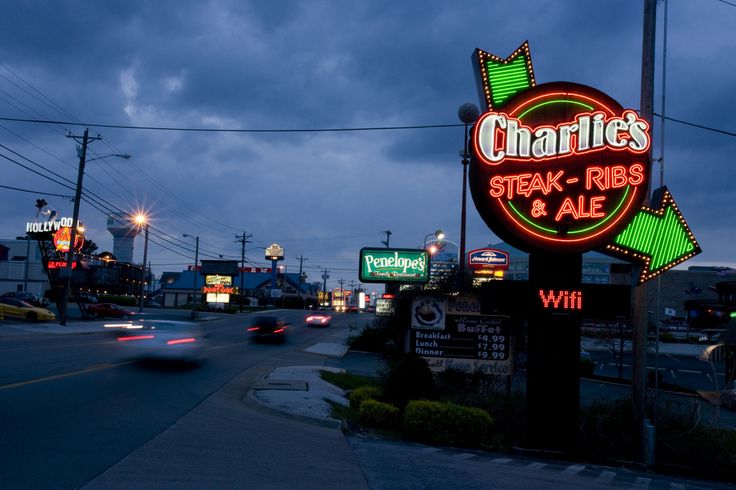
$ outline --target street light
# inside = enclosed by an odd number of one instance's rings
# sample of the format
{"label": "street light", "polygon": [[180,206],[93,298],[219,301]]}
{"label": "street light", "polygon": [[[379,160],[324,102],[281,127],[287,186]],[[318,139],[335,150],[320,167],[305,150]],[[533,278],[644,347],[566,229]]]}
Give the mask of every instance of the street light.
{"label": "street light", "polygon": [[143,264],[141,269],[142,275],[139,296],[139,312],[143,313],[144,299],[144,289],[146,282],[147,253],[149,237],[149,225],[147,222],[147,216],[141,213],[139,213],[133,218],[140,230],[143,226],[145,230]]}
{"label": "street light", "polygon": [[182,234],[183,237],[195,238],[196,245],[195,246],[195,258],[193,272],[192,300],[192,310],[191,317],[193,320],[196,319],[197,314],[196,309],[196,295],[197,273],[198,254],[199,244],[199,236],[194,236],[187,234]]}
{"label": "street light", "polygon": [[79,212],[83,188],[83,180],[85,165],[87,162],[110,156],[114,156],[129,159],[131,155],[125,154],[112,154],[87,160],[87,149],[89,142],[101,139],[99,135],[95,137],[90,137],[88,128],[86,128],[82,136],[77,136],[69,133],[67,137],[71,138],[81,144],[77,146],[79,161],[72,220],[72,224],[70,232],[70,246],[66,257],[67,261],[65,269],[59,274],[63,279],[63,294],[59,316],[59,324],[66,327],[67,318],[68,300],[71,287],[71,279],[75,253],[74,244],[76,240],[77,232],[77,228],[79,225]]}
{"label": "street light", "polygon": [[465,261],[466,233],[466,204],[467,182],[467,167],[470,160],[469,147],[468,149],[469,124],[475,122],[479,116],[480,112],[478,108],[472,103],[465,103],[458,109],[458,116],[460,121],[464,123],[464,146],[462,151],[463,179],[461,214],[460,260],[459,268],[461,281],[461,287],[464,283]]}
{"label": "street light", "polygon": [[92,161],[93,161],[110,157],[114,157],[121,158],[127,160],[131,158],[130,154],[124,153],[126,154],[109,154],[101,156],[96,157],[91,159],[87,159],[86,162],[88,163]]}
{"label": "street light", "polygon": [[440,228],[433,233],[430,233],[425,236],[423,244],[423,248],[426,249],[428,241],[430,237],[434,236],[435,240],[436,241],[440,241],[444,240],[445,236],[445,234]]}

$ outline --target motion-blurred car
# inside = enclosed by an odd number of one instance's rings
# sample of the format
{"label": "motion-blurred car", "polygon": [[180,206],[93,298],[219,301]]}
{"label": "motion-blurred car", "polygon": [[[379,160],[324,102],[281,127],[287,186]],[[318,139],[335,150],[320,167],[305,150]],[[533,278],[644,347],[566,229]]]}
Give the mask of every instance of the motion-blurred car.
{"label": "motion-blurred car", "polygon": [[736,407],[736,381],[732,381],[726,385],[721,393],[721,399],[720,397],[721,406],[732,410]]}
{"label": "motion-blurred car", "polygon": [[0,294],[0,298],[5,299],[14,299],[18,300],[23,301],[37,307],[46,308],[50,305],[49,300],[38,296],[33,293],[23,291],[25,292],[8,292],[1,295]]}
{"label": "motion-blurred car", "polygon": [[286,340],[286,332],[288,327],[288,323],[284,319],[269,315],[259,315],[254,317],[247,328],[248,332],[253,340],[270,339],[276,339],[282,341]]}
{"label": "motion-blurred car", "polygon": [[306,315],[305,320],[306,324],[312,326],[322,326],[326,327],[330,325],[332,318],[331,314],[325,313],[314,313]]}
{"label": "motion-blurred car", "polygon": [[55,314],[50,310],[32,305],[24,301],[12,298],[0,298],[0,313],[3,317],[24,319],[32,322],[39,321],[46,321],[55,320]]}
{"label": "motion-blurred car", "polygon": [[107,317],[112,318],[125,318],[133,316],[136,314],[135,312],[111,303],[96,303],[86,307],[89,314],[98,318],[103,318]]}
{"label": "motion-blurred car", "polygon": [[126,326],[116,325],[120,332],[117,340],[128,352],[131,357],[139,359],[167,360],[193,362],[199,362],[204,358],[205,342],[205,336],[198,324],[190,322],[162,320],[143,320],[130,323]]}

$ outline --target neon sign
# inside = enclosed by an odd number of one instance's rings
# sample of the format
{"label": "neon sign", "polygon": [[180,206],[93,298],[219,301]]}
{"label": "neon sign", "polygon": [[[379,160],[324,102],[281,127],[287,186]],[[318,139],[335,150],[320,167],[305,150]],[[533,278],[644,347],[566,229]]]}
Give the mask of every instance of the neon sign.
{"label": "neon sign", "polygon": [[628,261],[637,262],[642,264],[639,280],[640,284],[655,277],[661,273],[700,253],[701,249],[669,191],[665,186],[656,190],[652,201],[656,208],[643,207],[629,224],[607,246],[604,252]]}
{"label": "neon sign", "polygon": [[427,250],[405,249],[381,249],[363,248],[360,252],[359,279],[363,282],[370,282],[387,283],[391,282],[404,283],[425,283],[429,281],[429,254]]}
{"label": "neon sign", "polygon": [[[69,252],[71,236],[71,227],[62,227],[53,234],[53,243],[56,250],[65,253]],[[76,234],[74,247],[75,251],[81,250],[84,244],[84,238],[78,234]]]}
{"label": "neon sign", "polygon": [[206,285],[202,287],[202,292],[206,294],[235,294],[235,287],[229,286],[222,284],[213,284],[211,285]]}
{"label": "neon sign", "polygon": [[477,209],[490,228],[508,243],[527,251],[541,250],[575,253],[603,247],[611,241],[638,211],[648,186],[650,137],[648,124],[633,111],[625,109],[609,96],[591,87],[567,82],[555,82],[531,86],[503,101],[503,112],[495,108],[481,115],[474,127],[472,135],[473,159],[470,170],[470,186]]}
{"label": "neon sign", "polygon": [[539,290],[538,293],[544,309],[565,310],[582,310],[582,300],[583,296],[582,291],[571,291],[565,290],[555,291],[551,290],[547,291],[543,290]]}

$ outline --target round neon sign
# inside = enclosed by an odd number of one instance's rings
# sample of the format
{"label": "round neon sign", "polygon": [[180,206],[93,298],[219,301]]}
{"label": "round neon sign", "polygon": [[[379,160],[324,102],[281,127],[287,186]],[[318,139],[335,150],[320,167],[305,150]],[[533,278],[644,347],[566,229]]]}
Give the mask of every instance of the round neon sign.
{"label": "round neon sign", "polygon": [[470,187],[477,210],[490,228],[508,243],[527,251],[583,252],[604,246],[628,223],[639,209],[648,186],[650,137],[648,124],[632,110],[626,110],[611,97],[591,87],[567,82],[553,82],[530,88],[510,99],[503,107],[503,112],[487,112],[481,115],[474,126],[472,135],[473,155],[470,171]]}
{"label": "round neon sign", "polygon": [[[65,253],[69,252],[71,236],[71,227],[62,227],[53,234],[53,243],[56,250]],[[84,238],[77,233],[75,236],[75,244],[74,248],[77,252],[81,250],[84,244]]]}

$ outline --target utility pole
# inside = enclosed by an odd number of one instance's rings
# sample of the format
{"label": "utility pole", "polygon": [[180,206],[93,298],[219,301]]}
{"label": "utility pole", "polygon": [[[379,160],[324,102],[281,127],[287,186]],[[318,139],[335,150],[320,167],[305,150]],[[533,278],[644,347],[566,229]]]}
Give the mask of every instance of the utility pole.
{"label": "utility pole", "polygon": [[389,245],[390,241],[390,237],[392,234],[393,233],[389,230],[385,230],[387,231],[382,232],[386,234],[386,239],[384,242],[383,240],[380,242],[386,246],[386,248],[390,248]]}
{"label": "utility pole", "polygon": [[355,293],[355,284],[356,284],[354,280],[350,280],[349,282],[348,280],[348,287],[351,292],[350,300],[351,306],[354,304],[355,298],[354,299]]}
{"label": "utility pole", "polygon": [[338,282],[340,289],[341,301],[342,299],[343,312],[346,305],[345,296],[343,287],[345,280],[341,278]]}
{"label": "utility pole", "polygon": [[[636,427],[639,438],[640,461],[646,464],[654,463],[648,459],[647,440],[646,399],[647,367],[646,345],[648,325],[646,283],[634,287],[632,314],[633,331],[632,346],[633,353],[632,366],[632,394]],[[644,0],[641,87],[640,110],[641,117],[649,123],[650,128],[653,128],[654,74],[655,61],[656,0]],[[648,206],[650,202],[651,188],[651,180],[643,204]],[[649,172],[651,175],[651,147],[649,153]]]}
{"label": "utility pole", "polygon": [[241,243],[241,255],[240,276],[239,303],[240,303],[239,310],[241,314],[243,311],[244,277],[244,267],[245,255],[244,257],[245,250],[245,246],[249,238],[250,238],[254,235],[249,234],[244,231],[242,235],[236,235],[235,237],[237,242]]}
{"label": "utility pole", "polygon": [[[299,282],[298,280],[299,289],[298,291],[299,299],[302,300],[302,289],[301,291],[302,280],[303,262],[303,261],[308,260],[308,258],[301,256],[298,257],[295,258],[299,259],[300,266],[299,271]],[[303,301],[302,301],[302,306],[304,310],[304,305]]]}
{"label": "utility pole", "polygon": [[66,136],[80,142],[81,137],[81,147],[77,146],[79,158],[78,175],[75,194],[73,211],[72,224],[70,235],[69,249],[67,255],[67,262],[64,271],[64,278],[63,295],[60,314],[60,325],[65,326],[67,319],[68,297],[70,293],[72,270],[75,252],[75,242],[77,237],[77,233],[80,203],[81,201],[84,171],[86,160],[87,146],[90,141],[100,140],[101,136],[89,138],[89,131],[86,127],[82,137],[69,134]]}
{"label": "utility pole", "polygon": [[327,300],[327,296],[326,283],[327,279],[329,278],[328,269],[325,268],[322,275],[323,283],[323,296],[325,301]]}

